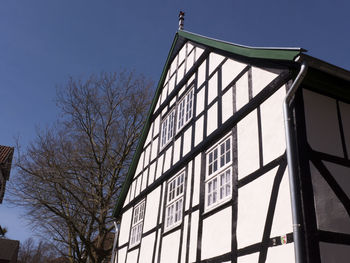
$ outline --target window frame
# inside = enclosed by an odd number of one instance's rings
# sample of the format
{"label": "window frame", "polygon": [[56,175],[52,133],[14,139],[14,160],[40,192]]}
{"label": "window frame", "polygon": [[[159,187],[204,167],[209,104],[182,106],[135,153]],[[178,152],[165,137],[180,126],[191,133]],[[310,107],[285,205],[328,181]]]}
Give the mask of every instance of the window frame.
{"label": "window frame", "polygon": [[[194,91],[194,84],[191,84],[189,89],[179,100],[176,106],[176,125],[175,129],[177,134],[190,122],[193,117],[193,112],[195,96]],[[181,126],[182,127],[179,127],[180,113],[180,109],[179,109],[181,106],[183,102],[183,114],[182,118],[183,122]],[[188,103],[189,101],[189,97],[187,97],[191,94],[190,100],[190,104],[191,106],[190,110],[187,110]],[[187,117],[188,112],[190,116],[187,119]]]}
{"label": "window frame", "polygon": [[[184,200],[186,177],[186,171],[187,170],[183,169],[174,176],[167,181],[167,193],[165,197],[166,199],[165,211],[164,228],[164,232],[166,232],[180,225],[181,225],[183,219],[184,205]],[[169,223],[169,211],[173,212],[171,218],[171,223]],[[181,192],[178,193],[176,192],[180,189]],[[176,217],[178,219],[176,222]]]}
{"label": "window frame", "polygon": [[[133,210],[133,214],[131,224],[130,234],[129,241],[129,248],[136,246],[140,243],[142,238],[143,224],[144,221],[146,204],[144,199],[134,206]],[[141,217],[142,214],[142,219]]]}
{"label": "window frame", "polygon": [[[174,125],[176,125],[176,107],[175,107],[171,109],[162,119],[160,127],[160,147],[161,151],[163,149],[171,142],[175,135]],[[171,118],[171,117],[173,113],[173,118],[172,133],[170,139],[169,136],[169,130],[170,132],[169,125],[169,121]],[[166,136],[165,141],[163,144],[164,136],[164,132],[163,125],[166,121],[166,128],[165,134]]]}
{"label": "window frame", "polygon": [[[232,183],[233,179],[232,158],[233,153],[232,140],[232,135],[226,136],[218,142],[205,152],[206,162],[206,166],[205,187],[205,197],[204,212],[209,211],[221,205],[226,202],[232,198]],[[211,153],[213,158],[216,150],[217,154],[216,160],[217,164],[216,170],[212,168],[212,172],[210,174],[210,165],[214,163],[215,160],[209,158]],[[226,194],[222,197],[221,192],[222,186],[225,190]],[[224,184],[222,184],[222,176],[224,176],[225,180]],[[230,193],[227,195],[227,185],[229,188]],[[224,162],[221,166],[221,162],[222,157],[224,158]],[[224,145],[224,151],[222,154],[222,145]],[[227,147],[229,144],[229,148]]]}

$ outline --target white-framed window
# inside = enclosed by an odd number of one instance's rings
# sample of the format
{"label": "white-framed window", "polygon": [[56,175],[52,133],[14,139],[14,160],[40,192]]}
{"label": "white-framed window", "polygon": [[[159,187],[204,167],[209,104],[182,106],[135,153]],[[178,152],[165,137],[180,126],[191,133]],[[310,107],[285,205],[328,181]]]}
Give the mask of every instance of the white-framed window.
{"label": "white-framed window", "polygon": [[162,148],[170,142],[174,135],[175,114],[176,112],[174,108],[163,120],[161,126],[161,148]]}
{"label": "white-framed window", "polygon": [[190,91],[181,99],[177,106],[177,123],[176,128],[177,132],[180,130],[189,122],[193,115],[193,100],[194,96],[193,95],[194,91],[193,86]]}
{"label": "white-framed window", "polygon": [[208,210],[230,199],[232,195],[232,166],[231,168],[232,160],[232,139],[230,135],[224,139],[217,144],[209,150],[206,154],[206,163],[207,169],[205,185],[205,209]]}
{"label": "white-framed window", "polygon": [[144,216],[145,205],[145,201],[143,200],[135,206],[133,212],[132,225],[130,237],[130,246],[134,246],[140,243],[142,232]]}
{"label": "white-framed window", "polygon": [[185,170],[184,170],[178,174],[174,177],[168,181],[168,190],[166,204],[165,227],[165,231],[178,225],[182,222],[184,193]]}

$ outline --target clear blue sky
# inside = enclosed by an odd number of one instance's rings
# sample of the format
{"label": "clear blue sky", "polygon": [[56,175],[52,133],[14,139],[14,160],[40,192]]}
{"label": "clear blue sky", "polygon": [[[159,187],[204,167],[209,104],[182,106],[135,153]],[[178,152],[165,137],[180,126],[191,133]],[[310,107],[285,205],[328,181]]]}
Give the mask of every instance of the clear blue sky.
{"label": "clear blue sky", "polygon": [[[202,0],[172,1],[161,1],[75,0],[0,0],[0,115],[1,119],[0,144],[14,146],[14,136],[20,136],[24,147],[35,137],[36,127],[44,127],[54,121],[57,115],[54,99],[57,86],[64,86],[69,76],[83,77],[93,73],[116,71],[124,68],[145,74],[157,83],[178,25],[178,10],[185,11],[185,30],[211,37],[245,45],[260,46],[301,47],[309,50],[308,54],[349,70],[350,66],[350,0],[264,0],[234,0],[206,1]],[[9,227],[8,238],[23,240],[32,235],[19,209],[11,208],[4,202],[0,207],[0,224]]]}

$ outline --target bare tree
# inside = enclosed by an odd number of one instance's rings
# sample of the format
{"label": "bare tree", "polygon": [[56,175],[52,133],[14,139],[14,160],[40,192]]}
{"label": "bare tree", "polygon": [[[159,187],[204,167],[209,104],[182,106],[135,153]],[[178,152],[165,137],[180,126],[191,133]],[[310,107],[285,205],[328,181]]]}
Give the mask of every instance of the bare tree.
{"label": "bare tree", "polygon": [[17,262],[20,263],[51,263],[61,261],[63,262],[67,262],[67,259],[64,261],[64,258],[59,256],[59,254],[53,245],[42,240],[41,240],[36,243],[33,238],[29,238],[24,241],[24,242],[20,244],[20,249],[19,249]]}
{"label": "bare tree", "polygon": [[36,138],[25,151],[19,150],[16,162],[17,171],[11,189],[11,202],[22,206],[26,209],[28,218],[36,229],[56,242],[58,248],[65,252],[71,262],[93,262],[102,262],[111,252],[111,246],[108,246],[109,234],[113,229],[111,212],[116,201],[127,172],[138,139],[145,120],[150,101],[151,82],[143,77],[129,72],[120,73],[104,73],[97,77],[93,76],[84,81],[80,80],[69,79],[66,89],[60,90],[57,97],[57,104],[62,114],[58,121],[51,127],[43,131],[38,131]]}

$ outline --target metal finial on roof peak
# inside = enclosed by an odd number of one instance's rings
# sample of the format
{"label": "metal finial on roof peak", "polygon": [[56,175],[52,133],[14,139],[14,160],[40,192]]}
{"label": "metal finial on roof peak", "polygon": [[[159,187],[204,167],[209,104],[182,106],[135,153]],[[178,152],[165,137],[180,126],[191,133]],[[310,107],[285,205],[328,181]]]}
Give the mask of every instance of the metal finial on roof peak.
{"label": "metal finial on roof peak", "polygon": [[179,14],[179,30],[183,30],[184,26],[184,17],[185,13],[182,11],[180,11]]}

